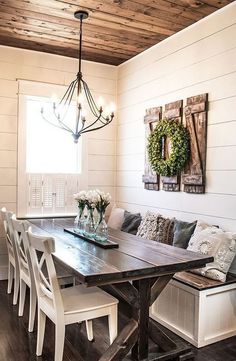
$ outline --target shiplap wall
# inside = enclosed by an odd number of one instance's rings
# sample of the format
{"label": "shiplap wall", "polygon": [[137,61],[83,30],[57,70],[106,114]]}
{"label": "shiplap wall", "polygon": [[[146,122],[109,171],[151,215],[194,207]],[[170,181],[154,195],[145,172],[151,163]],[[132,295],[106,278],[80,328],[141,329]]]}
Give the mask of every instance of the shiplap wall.
{"label": "shiplap wall", "polygon": [[[10,210],[16,212],[17,172],[17,125],[18,103],[18,83],[17,79],[21,79],[63,85],[67,85],[70,81],[74,79],[78,69],[78,60],[60,56],[0,46],[0,207],[5,206]],[[88,188],[99,188],[110,192],[114,200],[115,195],[114,182],[115,150],[115,128],[115,120],[112,124],[100,131],[89,133],[87,141],[87,152],[83,156],[83,161],[87,161],[87,178]],[[95,97],[101,95],[107,103],[116,102],[116,91],[117,71],[116,67],[107,65],[90,62],[83,62],[83,74],[85,79],[88,83]],[[0,279],[6,276],[6,251],[1,221],[0,224]]]}
{"label": "shiplap wall", "polygon": [[[146,51],[120,66],[118,70],[118,93],[119,115],[117,137],[117,204],[128,210],[144,213],[147,209],[159,212],[167,216],[185,220],[202,219],[227,229],[236,231],[236,61],[236,1],[228,6]],[[142,181],[142,175],[144,171],[144,154],[145,142],[143,118],[146,108],[163,105],[170,102],[206,92],[209,93],[209,102],[207,148],[207,179],[206,194],[200,195],[193,195],[182,192],[175,193],[160,191],[145,191]]]}

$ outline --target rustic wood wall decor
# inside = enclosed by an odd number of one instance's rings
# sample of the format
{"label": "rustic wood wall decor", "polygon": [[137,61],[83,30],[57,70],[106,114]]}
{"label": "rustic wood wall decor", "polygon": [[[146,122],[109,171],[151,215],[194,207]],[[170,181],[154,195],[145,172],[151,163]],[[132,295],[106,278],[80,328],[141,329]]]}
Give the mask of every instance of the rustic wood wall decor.
{"label": "rustic wood wall decor", "polygon": [[[182,122],[183,106],[183,100],[179,100],[165,105],[165,109],[163,114],[163,118],[174,119],[180,122],[181,123]],[[178,175],[170,177],[161,177],[161,180],[163,184],[163,190],[168,191],[180,191],[180,174],[178,174]],[[167,159],[168,158],[171,151],[171,143],[167,137],[165,140],[166,145],[164,143],[165,159]]]}
{"label": "rustic wood wall decor", "polygon": [[[187,98],[183,115],[183,100],[179,100],[165,105],[163,113],[162,112],[162,107],[151,108],[146,110],[146,114],[144,118],[146,142],[145,147],[145,173],[143,176],[144,188],[150,190],[160,190],[160,183],[162,183],[162,189],[166,191],[181,191],[181,184],[183,184],[183,192],[200,194],[205,192],[206,149],[207,121],[208,99],[208,94],[201,94],[199,95]],[[170,177],[161,177],[153,171],[148,159],[147,148],[149,134],[154,130],[155,126],[162,118],[175,119],[182,123],[188,129],[190,137],[190,158],[182,174]],[[168,138],[163,140],[163,150],[165,159],[167,159],[171,152],[171,143]]]}
{"label": "rustic wood wall decor", "polygon": [[[152,169],[149,163],[148,159],[147,148],[145,144],[145,167],[144,174],[142,178],[142,180],[144,183],[144,188],[150,190],[159,190],[159,177]],[[144,118],[145,128],[145,135],[146,143],[147,145],[147,140],[150,133],[154,130],[155,126],[155,122],[156,123],[161,119],[162,107],[153,107],[155,108],[150,108],[146,110],[146,114]]]}
{"label": "rustic wood wall decor", "polygon": [[202,94],[188,98],[187,99],[187,104],[184,110],[185,116],[184,123],[188,130],[190,135],[190,144],[191,150],[190,155],[190,159],[188,163],[182,176],[182,181],[184,185],[184,191],[188,193],[205,193],[205,181],[206,159],[206,146],[207,124],[207,120],[208,94]]}

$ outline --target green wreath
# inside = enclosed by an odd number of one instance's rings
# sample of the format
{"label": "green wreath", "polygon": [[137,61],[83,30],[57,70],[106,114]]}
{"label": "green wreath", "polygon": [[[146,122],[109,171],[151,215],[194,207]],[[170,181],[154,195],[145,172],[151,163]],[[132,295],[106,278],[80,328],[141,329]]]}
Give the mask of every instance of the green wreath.
{"label": "green wreath", "polygon": [[[175,120],[168,119],[164,119],[159,121],[155,128],[153,132],[149,135],[147,148],[148,152],[149,161],[153,170],[158,174],[162,176],[173,176],[179,173],[184,167],[189,157],[189,135],[187,129],[181,124]],[[162,159],[162,137],[169,137],[172,145],[172,148],[170,156],[168,159]]]}

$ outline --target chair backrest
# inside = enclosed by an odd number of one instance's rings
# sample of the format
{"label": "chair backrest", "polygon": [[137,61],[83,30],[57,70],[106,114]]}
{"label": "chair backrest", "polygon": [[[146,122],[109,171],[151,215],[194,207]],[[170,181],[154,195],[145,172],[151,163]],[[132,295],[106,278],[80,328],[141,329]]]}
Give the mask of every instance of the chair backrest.
{"label": "chair backrest", "polygon": [[[37,294],[39,301],[41,297],[46,297],[52,301],[54,309],[56,314],[59,313],[64,312],[63,303],[60,289],[57,277],[54,263],[53,259],[52,254],[55,250],[55,239],[51,237],[33,234],[31,227],[30,226],[26,233],[28,237],[30,255],[32,264]],[[42,269],[45,263],[48,279]]]}
{"label": "chair backrest", "polygon": [[15,259],[16,257],[16,249],[14,239],[12,226],[11,221],[12,215],[13,217],[13,212],[7,211],[5,207],[4,206],[1,210],[1,217],[3,222],[5,234],[6,243],[8,252],[8,254],[12,255]]}
{"label": "chair backrest", "polygon": [[29,251],[29,247],[28,238],[26,234],[27,228],[28,230],[29,225],[27,221],[16,220],[15,215],[13,215],[11,219],[12,226],[13,230],[13,234],[15,242],[18,259],[19,267],[21,272],[22,271],[28,273],[29,277],[30,277],[31,285],[34,285],[34,281],[33,270],[30,256]]}

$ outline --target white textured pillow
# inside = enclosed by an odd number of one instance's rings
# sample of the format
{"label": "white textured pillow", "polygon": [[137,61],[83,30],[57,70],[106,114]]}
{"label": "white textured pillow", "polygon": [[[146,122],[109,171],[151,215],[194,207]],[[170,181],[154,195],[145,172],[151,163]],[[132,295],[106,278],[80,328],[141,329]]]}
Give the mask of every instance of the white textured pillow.
{"label": "white textured pillow", "polygon": [[190,240],[188,245],[187,250],[193,251],[202,254],[214,257],[214,262],[207,264],[206,267],[201,268],[190,271],[194,273],[200,274],[206,277],[223,282],[225,282],[227,273],[234,258],[236,253],[236,234],[229,232],[225,232],[221,229],[215,227],[211,227],[205,229],[200,232],[193,235]]}
{"label": "white textured pillow", "polygon": [[157,231],[158,217],[159,215],[155,213],[148,211],[147,211],[139,227],[136,235],[150,240],[155,240],[157,236]]}
{"label": "white textured pillow", "polygon": [[201,220],[197,220],[197,223],[195,228],[194,231],[193,235],[194,235],[208,228],[217,228],[219,227],[206,223],[206,222]]}
{"label": "white textured pillow", "polygon": [[124,220],[124,209],[115,207],[113,207],[110,214],[107,224],[109,225],[107,226],[117,230],[120,230]]}

